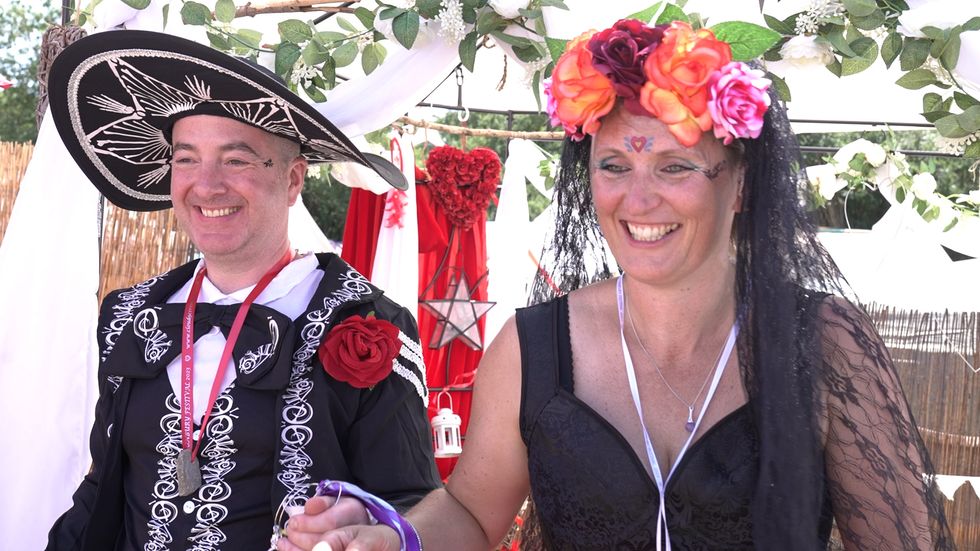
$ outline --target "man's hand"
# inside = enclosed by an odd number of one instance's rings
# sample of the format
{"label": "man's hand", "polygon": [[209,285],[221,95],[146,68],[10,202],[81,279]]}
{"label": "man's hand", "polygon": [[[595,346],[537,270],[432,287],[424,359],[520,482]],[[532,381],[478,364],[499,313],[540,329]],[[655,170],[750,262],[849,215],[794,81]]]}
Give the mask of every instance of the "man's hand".
{"label": "man's hand", "polygon": [[[303,514],[294,516],[289,519],[286,526],[286,537],[279,540],[276,548],[280,551],[309,551],[322,540],[325,533],[343,527],[361,528],[366,526],[351,526],[355,525],[367,525],[370,519],[364,507],[357,499],[344,497],[338,501],[334,497],[324,496],[316,496],[306,502]],[[399,550],[400,543],[392,549]],[[394,531],[389,529],[396,538]],[[382,547],[377,549],[387,549]]]}

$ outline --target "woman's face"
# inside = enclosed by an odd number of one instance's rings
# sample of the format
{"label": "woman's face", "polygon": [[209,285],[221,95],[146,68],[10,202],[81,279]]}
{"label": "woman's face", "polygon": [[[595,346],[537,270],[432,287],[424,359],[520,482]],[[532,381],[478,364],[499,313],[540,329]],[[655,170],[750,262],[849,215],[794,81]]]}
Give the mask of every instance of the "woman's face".
{"label": "woman's face", "polygon": [[680,284],[693,278],[722,277],[729,265],[731,229],[734,215],[739,210],[742,169],[734,155],[708,132],[691,149],[680,145],[661,121],[651,117],[633,115],[621,108],[603,118],[601,127],[593,139],[590,168],[592,193],[601,228],[620,267],[632,277],[659,285]]}

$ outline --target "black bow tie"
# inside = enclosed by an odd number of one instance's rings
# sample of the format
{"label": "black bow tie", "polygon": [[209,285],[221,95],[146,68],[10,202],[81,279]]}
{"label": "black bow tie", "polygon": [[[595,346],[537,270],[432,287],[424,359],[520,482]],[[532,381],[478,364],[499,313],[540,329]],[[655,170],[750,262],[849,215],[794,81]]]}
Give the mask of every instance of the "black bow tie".
{"label": "black bow tie", "polygon": [[[181,353],[181,331],[184,309],[184,303],[173,303],[146,308],[136,313],[131,324],[118,336],[112,352],[100,368],[100,374],[137,378],[153,378]],[[232,355],[237,372],[236,385],[264,390],[285,388],[289,380],[291,351],[295,337],[292,320],[274,309],[254,303],[246,315],[239,337],[233,346]],[[217,326],[227,339],[240,304],[218,305],[200,302],[195,309],[193,330],[195,342]]]}

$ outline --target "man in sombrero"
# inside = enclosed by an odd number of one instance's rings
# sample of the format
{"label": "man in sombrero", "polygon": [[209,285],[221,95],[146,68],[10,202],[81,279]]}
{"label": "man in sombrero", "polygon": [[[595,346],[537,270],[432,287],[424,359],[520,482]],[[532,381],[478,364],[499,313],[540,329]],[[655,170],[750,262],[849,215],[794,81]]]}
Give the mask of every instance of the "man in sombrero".
{"label": "man in sombrero", "polygon": [[[85,38],[66,48],[53,65],[49,82],[51,110],[62,139],[84,172],[109,200],[123,208],[143,211],[170,208],[203,257],[127,289],[111,292],[102,303],[98,327],[100,396],[91,437],[92,468],[73,496],[73,506],[53,525],[48,549],[124,550],[137,549],[268,549],[281,534],[289,514],[298,514],[321,479],[349,481],[405,509],[438,485],[426,413],[425,371],[414,317],[335,255],[303,253],[290,248],[287,231],[288,210],[302,190],[307,163],[343,161],[368,165],[395,187],[405,186],[401,173],[381,159],[360,153],[330,122],[261,68],[177,37],[138,31],[110,31]],[[341,499],[335,505],[338,522],[369,519],[358,501]]]}

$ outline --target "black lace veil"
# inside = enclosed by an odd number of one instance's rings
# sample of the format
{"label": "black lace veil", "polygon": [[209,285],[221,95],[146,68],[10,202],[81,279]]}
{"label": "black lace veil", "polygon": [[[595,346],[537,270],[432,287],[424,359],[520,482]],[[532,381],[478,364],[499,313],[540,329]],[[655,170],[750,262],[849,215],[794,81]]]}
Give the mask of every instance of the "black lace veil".
{"label": "black lace veil", "polygon": [[[760,439],[760,469],[753,510],[754,539],[757,550],[818,549],[821,513],[831,508],[842,540],[861,549],[953,549],[953,544],[943,511],[943,499],[928,475],[934,473],[886,348],[865,313],[858,306],[837,266],[819,242],[808,209],[799,148],[782,105],[773,93],[761,137],[740,141],[746,168],[743,211],[736,215],[732,236],[737,253],[735,290],[742,330],[738,346],[742,375]],[[577,142],[566,139],[554,193],[555,224],[542,257],[542,270],[532,286],[531,303],[538,303],[611,276],[613,269],[598,224],[588,182],[590,137]]]}

